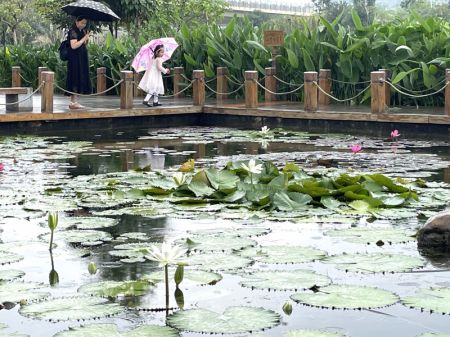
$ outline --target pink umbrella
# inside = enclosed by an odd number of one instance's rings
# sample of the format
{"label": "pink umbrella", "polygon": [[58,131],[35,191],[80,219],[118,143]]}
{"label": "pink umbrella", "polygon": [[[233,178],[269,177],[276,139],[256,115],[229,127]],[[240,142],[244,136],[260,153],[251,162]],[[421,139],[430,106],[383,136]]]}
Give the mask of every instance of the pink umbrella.
{"label": "pink umbrella", "polygon": [[161,38],[152,40],[148,43],[141,47],[139,52],[135,57],[132,63],[132,67],[138,72],[144,71],[151,66],[153,59],[153,54],[154,48],[158,45],[164,45],[164,50],[163,61],[166,61],[170,59],[173,53],[178,46],[178,44],[173,37],[168,37],[166,38]]}

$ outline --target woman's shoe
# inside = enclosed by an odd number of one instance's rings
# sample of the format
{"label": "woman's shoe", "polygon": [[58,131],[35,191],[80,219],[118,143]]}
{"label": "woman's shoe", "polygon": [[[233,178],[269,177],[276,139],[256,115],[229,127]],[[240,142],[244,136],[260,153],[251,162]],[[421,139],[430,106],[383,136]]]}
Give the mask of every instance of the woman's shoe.
{"label": "woman's shoe", "polygon": [[69,105],[69,109],[84,109],[85,107],[81,105],[77,102],[70,102]]}

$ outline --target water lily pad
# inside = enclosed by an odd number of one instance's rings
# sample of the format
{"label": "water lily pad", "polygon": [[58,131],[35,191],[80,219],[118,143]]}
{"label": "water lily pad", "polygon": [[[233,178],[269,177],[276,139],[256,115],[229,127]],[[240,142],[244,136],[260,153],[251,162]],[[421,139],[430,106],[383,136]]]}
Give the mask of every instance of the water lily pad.
{"label": "water lily pad", "polygon": [[177,244],[191,250],[203,252],[220,251],[240,250],[246,247],[251,247],[256,245],[256,241],[247,238],[239,237],[232,237],[228,236],[224,237],[208,236],[195,236],[190,239],[196,244],[193,247],[188,245],[185,240],[177,240],[176,243]]}
{"label": "water lily pad", "polygon": [[235,255],[230,254],[214,253],[208,254],[201,254],[189,256],[185,261],[189,266],[194,266],[198,269],[210,271],[217,271],[232,270],[244,268],[251,264],[253,262],[251,259]]}
{"label": "water lily pad", "polygon": [[326,252],[311,247],[297,246],[263,246],[259,247],[247,248],[237,253],[244,257],[252,258],[262,263],[275,264],[300,263],[308,262],[320,259],[326,256]]}
{"label": "water lily pad", "polygon": [[408,307],[444,314],[450,314],[450,288],[423,288],[417,290],[415,296],[402,297],[401,302]]}
{"label": "water lily pad", "polygon": [[420,268],[424,266],[425,261],[420,258],[401,254],[385,253],[366,253],[346,254],[330,256],[326,258],[321,262],[335,264],[336,268],[347,271],[366,273],[405,272],[416,268]]}
{"label": "water lily pad", "polygon": [[[260,236],[265,235],[271,232],[271,228],[253,227],[239,227],[237,228],[230,227],[226,228],[220,228],[208,229],[193,231],[188,231],[188,233],[197,236],[197,235],[204,236],[204,235],[219,236],[224,237],[222,236],[241,237],[247,237]],[[194,241],[196,241],[195,237],[190,238]]]}
{"label": "water lily pad", "polygon": [[[209,272],[201,270],[193,270],[184,268],[184,280],[189,280],[199,284],[206,285],[211,285],[215,284],[221,280],[222,280],[222,275],[213,272]],[[144,279],[148,279],[152,281],[158,282],[164,280],[164,272],[162,271],[160,272],[156,272],[143,276]],[[169,273],[169,278],[170,280],[174,278],[175,270],[170,268]]]}
{"label": "water lily pad", "polygon": [[144,206],[140,207],[123,207],[116,209],[101,211],[96,211],[92,213],[100,216],[117,216],[126,215],[139,216],[152,219],[164,217],[172,211],[169,207],[157,207]]}
{"label": "water lily pad", "polygon": [[23,259],[23,256],[16,254],[12,252],[0,251],[0,265],[2,265],[17,262]]}
{"label": "water lily pad", "polygon": [[[95,230],[65,230],[67,231],[62,231],[55,234],[54,242],[57,242],[58,239],[64,240],[70,243],[75,244],[80,244],[83,246],[90,246],[99,245],[103,243],[103,242],[107,242],[112,240],[112,236],[108,233],[103,231]],[[45,240],[49,242],[50,233],[40,237]]]}
{"label": "water lily pad", "polygon": [[346,337],[346,335],[341,334],[333,332],[331,332],[320,330],[305,330],[301,329],[303,330],[292,330],[288,331],[283,334],[283,337]]}
{"label": "water lily pad", "polygon": [[152,282],[145,280],[138,280],[136,281],[105,281],[88,284],[82,286],[77,290],[81,293],[98,296],[105,297],[123,297],[140,296],[146,294],[149,289],[153,286]]}
{"label": "water lily pad", "polygon": [[118,224],[119,220],[115,219],[103,217],[64,217],[59,219],[58,229],[60,227],[64,228],[71,227],[75,227],[78,229],[84,229],[82,230],[91,229],[95,229],[112,227]]}
{"label": "water lily pad", "polygon": [[142,262],[145,261],[144,256],[148,254],[151,250],[151,244],[158,247],[161,245],[160,243],[146,242],[144,243],[132,243],[117,245],[113,248],[115,249],[108,252],[111,256],[113,256],[125,259],[130,259]]}
{"label": "water lily pad", "polygon": [[42,288],[46,288],[46,285],[41,283],[29,282],[2,282],[0,285],[0,303],[5,302],[12,302],[17,303],[23,300],[29,301],[33,301],[45,298],[51,295],[47,292],[41,291]]}
{"label": "water lily pad", "polygon": [[312,271],[298,269],[300,270],[279,271],[258,271],[244,276],[246,279],[240,282],[241,286],[261,289],[284,290],[296,290],[306,289],[315,286],[323,287],[331,283],[331,279],[324,275],[319,274]]}
{"label": "water lily pad", "polygon": [[148,325],[143,325],[126,332],[120,332],[118,328],[115,324],[93,324],[77,327],[71,327],[70,330],[60,332],[52,337],[102,337],[106,336],[111,337],[178,337],[181,335],[174,329],[166,326]]}
{"label": "water lily pad", "polygon": [[422,334],[416,337],[450,337],[450,334],[433,333],[424,333],[426,334]]}
{"label": "water lily pad", "polygon": [[26,274],[23,271],[19,270],[9,269],[11,270],[0,270],[0,281],[8,281],[17,279],[22,277]]}
{"label": "water lily pad", "polygon": [[410,241],[415,241],[415,238],[413,236],[415,233],[413,231],[399,228],[368,227],[353,227],[346,229],[338,229],[325,232],[324,234],[333,237],[341,238],[346,241],[354,243],[369,244],[373,244],[381,240],[382,241],[389,244],[396,243],[402,243]]}
{"label": "water lily pad", "polygon": [[22,315],[38,319],[53,321],[75,320],[92,319],[110,316],[117,314],[122,311],[123,308],[117,303],[111,303],[106,299],[99,297],[83,297],[63,298],[56,298],[37,303],[23,305],[19,311]]}
{"label": "water lily pad", "polygon": [[362,309],[379,308],[395,304],[399,299],[397,295],[388,291],[379,288],[358,286],[354,285],[331,285],[318,290],[320,291],[309,293],[311,292],[296,293],[290,297],[295,301],[307,305],[325,308],[338,309]]}
{"label": "water lily pad", "polygon": [[117,241],[138,240],[136,241],[149,241],[150,239],[150,238],[146,233],[140,232],[130,232],[126,233],[122,233],[116,240]]}
{"label": "water lily pad", "polygon": [[188,331],[202,333],[224,333],[229,334],[256,331],[273,327],[279,324],[281,316],[273,311],[261,308],[251,307],[229,307],[221,314],[205,309],[194,309],[179,311],[171,315],[167,319],[167,324],[177,329],[184,331]]}

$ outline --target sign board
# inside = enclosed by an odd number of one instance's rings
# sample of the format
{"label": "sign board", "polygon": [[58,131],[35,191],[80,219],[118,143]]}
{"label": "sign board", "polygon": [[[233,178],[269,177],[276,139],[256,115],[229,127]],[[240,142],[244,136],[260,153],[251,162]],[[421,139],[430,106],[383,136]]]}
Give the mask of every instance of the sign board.
{"label": "sign board", "polygon": [[268,47],[275,47],[282,46],[284,42],[284,32],[282,31],[264,31],[264,45]]}

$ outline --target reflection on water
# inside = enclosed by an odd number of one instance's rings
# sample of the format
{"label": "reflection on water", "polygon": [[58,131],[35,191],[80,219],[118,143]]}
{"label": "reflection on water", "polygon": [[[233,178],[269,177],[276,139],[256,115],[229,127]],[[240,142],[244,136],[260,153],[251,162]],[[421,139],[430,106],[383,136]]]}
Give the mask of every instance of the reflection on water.
{"label": "reflection on water", "polygon": [[[92,282],[111,280],[115,281],[134,280],[161,269],[156,262],[123,263],[110,253],[118,244],[131,243],[139,244],[139,239],[121,240],[123,234],[138,233],[145,234],[155,243],[185,239],[191,235],[188,231],[198,231],[223,227],[256,225],[270,228],[273,232],[253,239],[262,245],[294,245],[313,246],[328,252],[329,255],[359,252],[392,252],[420,256],[414,242],[383,246],[356,244],[335,240],[323,234],[325,230],[338,227],[379,225],[385,227],[417,228],[421,221],[360,219],[350,217],[351,223],[340,223],[336,220],[322,223],[311,219],[307,222],[285,220],[281,221],[259,219],[255,211],[230,209],[226,217],[212,209],[206,211],[198,210],[193,216],[179,204],[169,216],[154,218],[139,216],[121,215],[118,225],[101,230],[110,233],[114,241],[88,248],[65,244],[55,232],[56,247],[50,255],[50,273],[48,244],[39,242],[22,246],[16,244],[11,250],[25,257],[12,267],[25,271],[24,281],[34,281],[52,285],[52,296],[75,296],[79,286]],[[30,189],[44,189],[57,186],[49,177],[67,173],[74,176],[120,172],[149,168],[153,170],[173,169],[192,158],[199,164],[225,162],[233,155],[275,155],[278,160],[296,160],[306,167],[334,167],[347,165],[349,160],[338,153],[348,153],[348,143],[356,141],[348,136],[325,141],[326,135],[303,136],[309,141],[302,143],[281,142],[274,139],[245,140],[250,132],[242,132],[238,140],[232,142],[224,141],[231,136],[221,129],[222,134],[204,140],[191,129],[179,130],[176,138],[166,130],[151,131],[151,139],[144,138],[149,134],[146,129],[138,139],[134,133],[122,133],[110,141],[98,137],[88,150],[75,153],[71,158],[54,160],[65,165],[40,167],[39,160],[17,168],[7,176],[0,176],[0,186],[9,177],[15,181],[27,181],[27,175],[38,175],[44,181],[31,187],[24,183],[23,194]],[[224,278],[214,286],[200,286],[188,280],[183,281],[178,290],[172,281],[170,287],[170,304],[182,308],[206,308],[220,312],[226,307],[236,305],[262,306],[282,314],[282,307],[293,291],[272,291],[244,288],[239,283],[246,272],[254,270],[278,270],[309,269],[331,277],[335,283],[348,283],[383,288],[401,295],[411,295],[419,287],[443,284],[450,280],[450,255],[420,252],[426,259],[425,269],[437,272],[382,274],[348,273],[317,261],[294,265],[271,265],[256,263],[236,272],[218,271]],[[282,315],[282,324],[261,334],[268,337],[281,337],[290,329],[326,329],[353,337],[414,337],[426,332],[450,333],[447,316],[426,313],[408,308],[398,303],[392,306],[371,311],[327,310],[294,304],[292,316]],[[14,216],[20,217],[19,211],[23,196],[13,190],[7,198],[19,198],[13,206],[15,214],[10,214],[0,222],[0,238],[8,242],[19,240],[32,241],[45,230],[39,224],[45,216],[45,210],[35,218],[18,221]],[[23,318],[17,311],[0,310],[0,323],[6,323],[12,330],[35,336],[49,336],[79,322],[52,323]],[[406,151],[439,155],[442,160],[450,159],[450,146],[410,148],[399,140],[396,144],[379,145],[379,140],[365,139],[365,154],[376,154],[370,161],[363,158],[357,163],[370,168],[380,150],[400,157]],[[165,324],[165,313],[135,312],[131,309],[121,315],[100,321],[116,323],[125,330],[144,323]],[[165,307],[164,285],[160,283],[146,295],[138,298],[121,298],[116,301],[131,308]],[[450,168],[445,168],[432,175],[432,180],[450,182]],[[92,260],[98,267],[98,273],[90,276],[87,266]],[[72,212],[77,216],[90,215],[88,208]],[[390,157],[389,168],[401,163],[396,157]],[[27,156],[35,154],[37,148],[33,146]],[[199,334],[183,333],[183,337],[193,337]],[[332,158],[326,158],[327,153],[337,154]],[[0,266],[7,270],[13,266]],[[375,145],[369,148],[370,141]]]}

